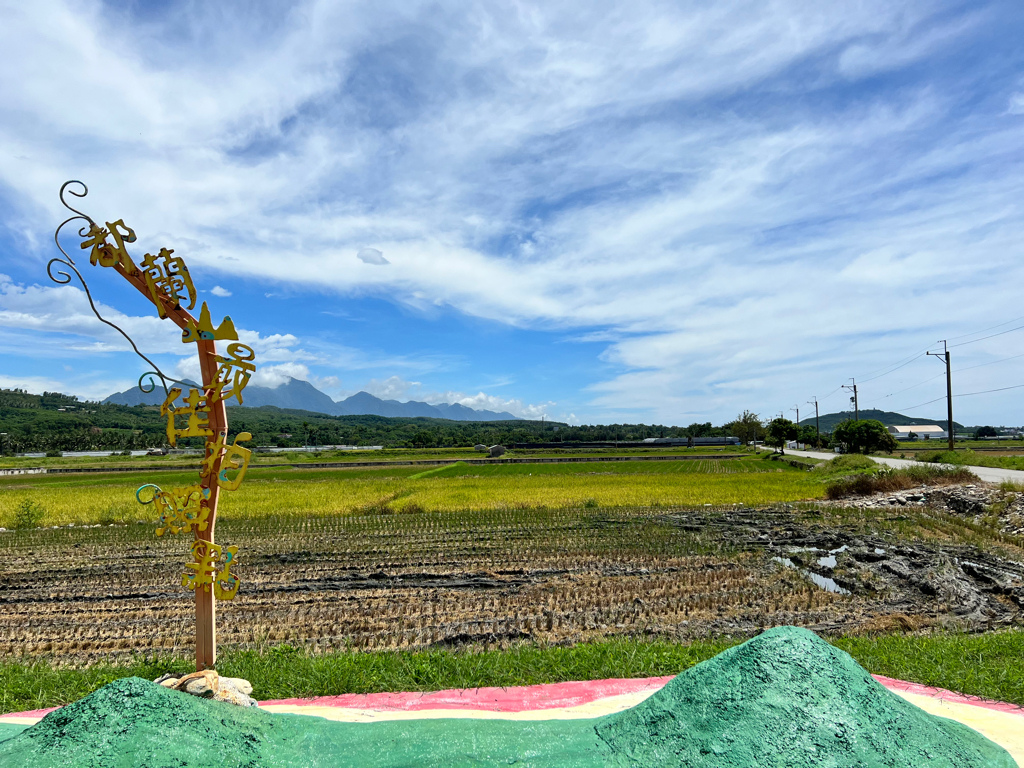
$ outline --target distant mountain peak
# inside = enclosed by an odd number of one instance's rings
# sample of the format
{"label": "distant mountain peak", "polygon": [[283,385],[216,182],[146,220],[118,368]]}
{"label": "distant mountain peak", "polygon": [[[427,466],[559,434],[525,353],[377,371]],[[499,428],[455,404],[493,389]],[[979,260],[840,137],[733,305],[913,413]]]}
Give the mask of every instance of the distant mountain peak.
{"label": "distant mountain peak", "polygon": [[[249,385],[243,392],[243,405],[247,407],[275,406],[280,408],[309,411],[334,415],[375,415],[389,417],[422,417],[464,421],[502,421],[519,419],[511,413],[476,410],[460,404],[432,404],[416,401],[400,402],[396,400],[383,400],[363,390],[343,400],[336,402],[309,382],[304,380],[289,378],[286,382],[274,388]],[[110,395],[102,402],[126,405],[159,405],[165,400],[162,387],[145,394],[137,387]]]}

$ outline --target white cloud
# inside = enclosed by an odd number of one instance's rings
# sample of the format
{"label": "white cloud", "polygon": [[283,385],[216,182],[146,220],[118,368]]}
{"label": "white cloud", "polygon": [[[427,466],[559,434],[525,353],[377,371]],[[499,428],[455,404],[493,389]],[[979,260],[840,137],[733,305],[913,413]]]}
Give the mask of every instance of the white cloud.
{"label": "white cloud", "polygon": [[264,365],[258,367],[251,380],[253,384],[271,388],[276,388],[286,383],[291,378],[303,380],[308,380],[310,376],[308,367],[299,363],[288,362],[270,366]]}
{"label": "white cloud", "polygon": [[413,381],[407,381],[398,376],[392,376],[384,380],[372,379],[361,389],[381,399],[396,399],[402,398],[411,399],[423,399],[420,390],[423,384]]}
{"label": "white cloud", "polygon": [[232,292],[219,286],[220,285],[216,285],[209,291],[215,296],[224,298],[232,296]]}
{"label": "white cloud", "polygon": [[362,389],[382,399],[391,399],[404,401],[415,400],[435,405],[440,403],[457,404],[478,410],[506,411],[520,417],[530,419],[538,419],[549,416],[549,411],[556,404],[552,402],[529,404],[515,398],[504,398],[480,392],[474,395],[452,390],[441,392],[424,391],[423,386],[420,382],[404,380],[396,375],[383,380],[370,380]]}
{"label": "white cloud", "polygon": [[[923,2],[871,0],[836,8],[793,0],[775,2],[595,4],[584,17],[572,3],[480,7],[388,2],[371,6],[310,2],[226,29],[212,22],[213,6],[190,5],[183,36],[166,16],[144,22],[101,3],[47,1],[13,6],[0,33],[8,58],[21,64],[1,71],[0,180],[13,201],[4,221],[35,253],[54,217],[54,193],[68,167],[91,182],[84,208],[105,221],[122,216],[140,234],[139,253],[164,245],[185,248],[193,269],[262,281],[295,289],[378,295],[423,309],[443,307],[527,328],[568,329],[587,341],[602,341],[611,371],[592,390],[591,412],[608,413],[626,403],[673,423],[696,411],[728,415],[758,395],[736,382],[762,381],[762,397],[790,395],[793,369],[818,393],[907,344],[987,321],[992,307],[1015,306],[1024,268],[1019,126],[962,100],[972,82],[927,77],[889,89],[846,82],[897,70],[955,49],[993,18]],[[14,286],[0,289],[0,326],[10,330],[3,343],[26,354],[113,352],[126,343],[93,319],[79,291]],[[420,379],[444,366],[429,358],[364,352],[288,335],[265,337],[239,330],[268,366],[267,380],[330,363],[341,370],[395,369]],[[175,355],[176,332],[168,323],[105,310],[148,350]],[[74,341],[31,341],[50,329],[77,336]],[[392,263],[387,271],[351,264],[352,252],[365,263]],[[1024,96],[1010,96],[1009,113],[1024,113]],[[436,394],[485,403],[488,395]],[[402,386],[381,378],[380,393]]]}
{"label": "white cloud", "polygon": [[390,263],[383,255],[381,251],[374,248],[361,248],[357,253],[357,258],[364,263],[372,265],[385,265]]}

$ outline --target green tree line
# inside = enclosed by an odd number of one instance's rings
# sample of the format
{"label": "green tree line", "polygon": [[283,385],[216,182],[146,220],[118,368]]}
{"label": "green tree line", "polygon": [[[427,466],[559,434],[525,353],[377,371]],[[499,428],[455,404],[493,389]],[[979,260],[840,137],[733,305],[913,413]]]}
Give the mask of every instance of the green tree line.
{"label": "green tree line", "polygon": [[[631,441],[654,437],[721,436],[732,434],[727,427],[715,427],[709,422],[680,427],[649,424],[573,425],[548,421],[527,421],[467,422],[425,418],[392,418],[368,415],[336,416],[272,407],[249,408],[227,407],[231,434],[246,431],[253,435],[253,445],[287,447],[307,445],[372,445],[425,448],[504,444],[522,442]],[[166,420],[155,406],[130,406],[80,401],[75,397],[56,393],[32,394],[16,389],[0,389],[0,434],[0,452],[9,453],[60,451],[117,451],[159,448],[166,445]],[[181,447],[201,447],[199,437],[178,440]]]}

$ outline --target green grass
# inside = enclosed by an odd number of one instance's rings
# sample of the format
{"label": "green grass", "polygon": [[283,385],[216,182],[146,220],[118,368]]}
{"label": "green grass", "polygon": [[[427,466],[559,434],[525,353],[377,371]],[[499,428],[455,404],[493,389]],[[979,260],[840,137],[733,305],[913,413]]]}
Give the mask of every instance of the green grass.
{"label": "green grass", "polygon": [[[267,699],[391,691],[423,691],[470,687],[507,686],[609,678],[635,678],[676,674],[736,644],[740,639],[725,638],[683,644],[660,641],[618,639],[560,647],[525,645],[501,651],[346,652],[315,656],[284,645],[257,651],[222,651],[217,667],[221,674],[251,680],[256,698]],[[899,635],[835,638],[831,642],[849,653],[870,672],[965,693],[1024,705],[1024,669],[1018,662],[1024,652],[1024,631],[1017,629],[980,635],[942,634],[927,636]],[[55,706],[71,702],[116,679],[132,675],[152,679],[168,671],[187,672],[195,668],[186,658],[151,658],[120,665],[98,665],[78,670],[40,661],[28,664],[0,662],[0,711],[7,712]]]}
{"label": "green grass", "polygon": [[950,452],[945,450],[919,452],[915,458],[920,462],[1000,468],[1019,470],[1024,470],[1024,456],[1000,456],[981,453],[969,449]]}
{"label": "green grass", "polygon": [[[300,517],[345,514],[362,511],[403,512],[588,507],[612,508],[690,505],[764,504],[821,497],[822,485],[808,473],[783,463],[752,459],[639,462],[591,462],[575,464],[517,464],[457,465],[425,471],[420,467],[401,466],[336,470],[273,468],[253,468],[238,491],[223,494],[218,519],[251,519],[274,515]],[[153,509],[136,504],[134,492],[141,485],[154,482],[165,488],[189,485],[197,480],[197,472],[165,472],[160,473],[130,472],[112,474],[16,476],[0,479],[0,526],[12,528],[17,511],[27,502],[42,510],[41,525],[120,523],[151,519]]]}
{"label": "green grass", "polygon": [[872,673],[997,700],[1006,701],[1024,706],[1024,667],[1020,663],[1024,650],[1024,630],[1016,629],[975,635],[955,634],[942,634],[930,636],[886,635],[871,637],[846,637],[837,639],[834,644],[848,652]]}

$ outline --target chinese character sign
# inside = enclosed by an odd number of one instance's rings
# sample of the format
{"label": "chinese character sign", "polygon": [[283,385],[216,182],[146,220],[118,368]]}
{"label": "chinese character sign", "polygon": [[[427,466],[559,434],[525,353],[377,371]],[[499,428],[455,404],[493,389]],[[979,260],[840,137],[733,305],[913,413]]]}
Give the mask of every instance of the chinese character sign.
{"label": "chinese character sign", "polygon": [[239,580],[231,571],[237,555],[237,546],[222,548],[199,534],[208,530],[213,514],[213,487],[229,491],[238,490],[249,465],[252,451],[238,444],[252,439],[249,433],[242,432],[229,441],[226,423],[216,425],[211,417],[217,404],[233,397],[241,405],[242,394],[256,368],[253,348],[240,342],[232,320],[227,316],[215,327],[208,303],[202,302],[198,321],[184,310],[196,307],[197,292],[185,261],[170,248],[160,248],[156,255],[147,252],[137,267],[126,247],[138,239],[135,232],[120,219],[102,226],[92,221],[84,233],[80,248],[89,252],[91,266],[116,267],[127,277],[140,280],[160,319],[173,318],[182,328],[182,343],[210,342],[209,355],[214,341],[230,341],[224,355],[213,354],[202,388],[192,388],[185,396],[181,387],[171,387],[159,411],[166,420],[167,443],[174,448],[181,437],[205,437],[206,449],[199,471],[196,485],[165,490],[151,484],[138,489],[137,498],[142,504],[153,504],[157,514],[156,535],[191,531],[197,537],[181,583],[191,590],[213,591],[218,599],[232,599],[238,591]]}
{"label": "chinese character sign", "polygon": [[[225,316],[216,326],[207,302],[201,304],[198,320],[189,313],[198,303],[198,292],[183,258],[164,246],[135,262],[127,247],[138,240],[136,232],[121,219],[100,224],[70,204],[65,194],[82,199],[89,192],[83,183],[69,180],[60,188],[60,202],[74,214],[57,227],[54,240],[63,257],[52,258],[46,269],[52,281],[65,285],[76,275],[98,319],[120,331],[163,382],[166,396],[159,410],[166,423],[167,443],[174,448],[180,438],[196,437],[205,439],[205,452],[192,485],[164,489],[149,483],[135,493],[140,504],[152,504],[156,514],[156,536],[192,532],[191,560],[185,566],[180,583],[195,593],[197,668],[212,667],[216,659],[214,599],[229,600],[236,596],[241,581],[233,572],[239,548],[215,544],[214,535],[219,494],[239,489],[251,461],[251,450],[241,445],[251,440],[251,434],[242,431],[230,439],[225,401],[233,398],[241,406],[244,391],[256,369],[254,349],[240,341],[232,319]],[[201,386],[189,386],[164,375],[123,330],[102,316],[72,255],[61,244],[60,233],[67,224],[78,221],[79,249],[88,252],[90,265],[116,271],[154,305],[158,318],[169,319],[179,327],[183,344],[195,344],[203,379]],[[217,354],[216,341],[228,342],[223,354]]]}

